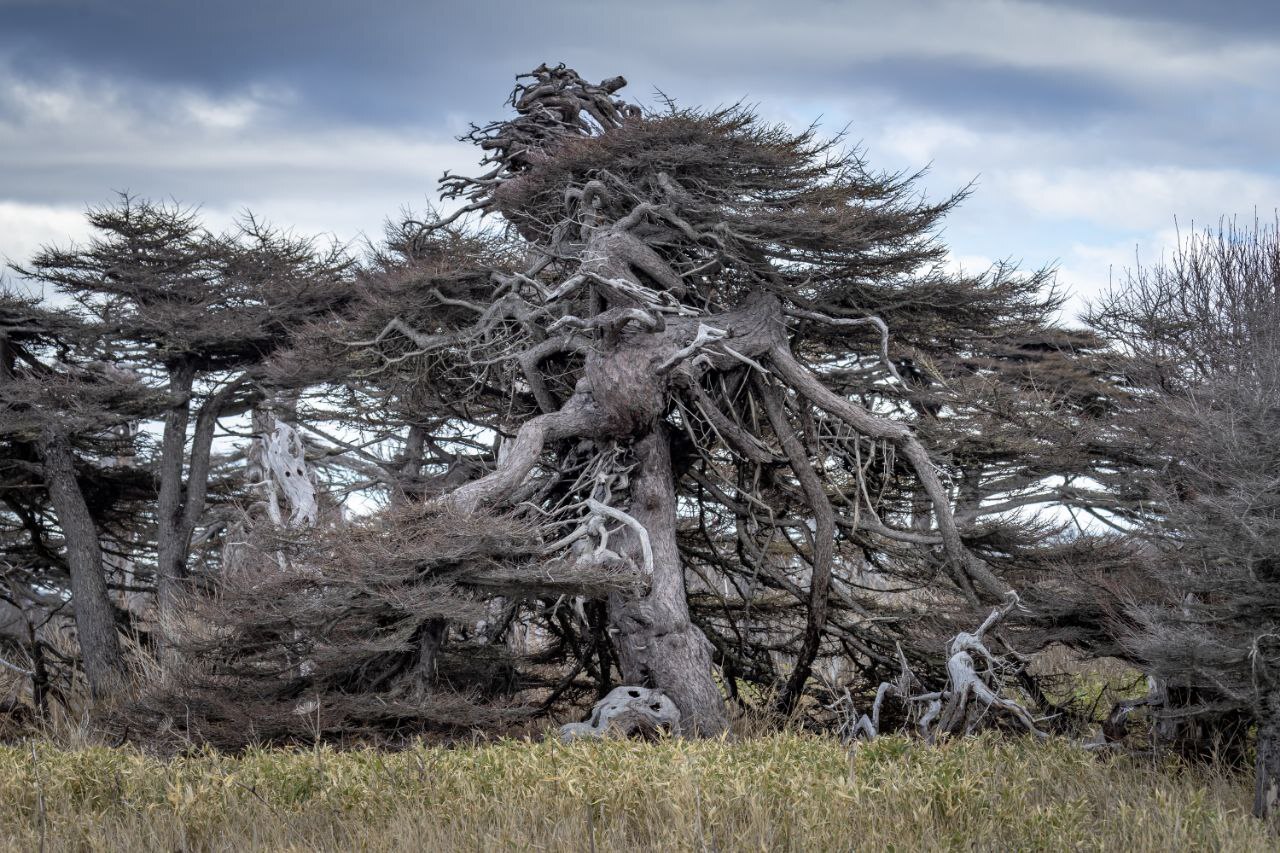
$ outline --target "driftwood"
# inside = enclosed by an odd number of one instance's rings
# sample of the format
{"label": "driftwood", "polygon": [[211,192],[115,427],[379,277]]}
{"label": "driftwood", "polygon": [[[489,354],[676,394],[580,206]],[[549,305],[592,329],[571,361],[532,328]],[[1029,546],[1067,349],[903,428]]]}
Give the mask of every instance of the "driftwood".
{"label": "driftwood", "polygon": [[628,737],[636,735],[651,737],[664,730],[679,735],[681,714],[673,701],[660,691],[642,687],[621,686],[614,689],[594,706],[591,716],[587,721],[567,724],[561,727],[560,736],[565,742],[584,737]]}
{"label": "driftwood", "polygon": [[[981,727],[988,712],[1002,713],[1010,717],[1038,738],[1046,738],[1048,734],[1037,727],[1036,721],[1023,705],[999,694],[999,675],[1010,665],[1003,657],[993,654],[985,644],[986,634],[1020,604],[1018,596],[1011,592],[1007,604],[993,610],[974,632],[960,632],[948,643],[947,684],[941,691],[913,694],[912,688],[917,682],[899,648],[901,674],[895,682],[881,682],[871,712],[857,717],[856,722],[845,728],[848,734],[873,738],[879,735],[881,709],[886,696],[896,696],[917,711],[916,727],[920,735],[932,743],[940,733],[969,734]],[[986,665],[982,671],[977,670],[979,661]]]}

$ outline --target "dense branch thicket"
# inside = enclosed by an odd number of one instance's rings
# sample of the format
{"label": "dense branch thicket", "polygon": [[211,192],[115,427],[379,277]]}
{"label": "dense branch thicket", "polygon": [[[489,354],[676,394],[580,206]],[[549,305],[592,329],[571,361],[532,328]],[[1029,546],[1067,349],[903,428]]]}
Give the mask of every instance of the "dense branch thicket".
{"label": "dense branch thicket", "polygon": [[1280,510],[1280,239],[1275,226],[1240,229],[1233,224],[1187,238],[1167,263],[1133,272],[1123,287],[1095,308],[1090,321],[1125,345],[1120,364],[1132,392],[1117,429],[1122,441],[1144,455],[1143,465],[1128,484],[1148,546],[1143,593],[1128,595],[1124,633],[1126,652],[1157,680],[1152,697],[1162,735],[1200,750],[1225,737],[1237,749],[1251,723],[1258,723],[1256,810],[1260,816],[1274,812],[1280,799]]}
{"label": "dense branch thicket", "polygon": [[[973,277],[946,272],[935,228],[964,194],[929,202],[914,190],[915,175],[880,175],[840,142],[765,124],[744,107],[646,113],[615,98],[621,78],[593,86],[563,67],[542,67],[521,79],[510,99],[517,116],[471,132],[491,169],[479,178],[445,177],[445,195],[468,202],[452,217],[409,220],[394,228],[341,323],[315,326],[308,345],[277,362],[278,377],[296,383],[324,382],[314,365],[341,361],[350,371],[331,395],[335,408],[358,395],[362,428],[375,431],[409,423],[398,467],[381,475],[393,493],[481,520],[496,512],[528,523],[548,565],[608,574],[622,565],[642,575],[644,589],[595,594],[582,587],[566,621],[559,597],[510,596],[571,655],[570,693],[606,693],[616,681],[661,689],[674,699],[689,730],[718,731],[725,723],[721,685],[735,701],[743,683],[774,691],[779,709],[794,710],[820,663],[840,681],[873,686],[898,667],[900,645],[923,670],[942,675],[945,641],[988,602],[1003,601],[1016,571],[1019,586],[1040,585],[1069,554],[1086,557],[1089,549],[1056,540],[1054,527],[1014,514],[1022,507],[1100,500],[1075,484],[1105,462],[1090,444],[1110,391],[1088,359],[1098,340],[1056,327],[1048,273],[1022,274],[1004,265]],[[501,228],[458,227],[467,212],[501,217]]]}

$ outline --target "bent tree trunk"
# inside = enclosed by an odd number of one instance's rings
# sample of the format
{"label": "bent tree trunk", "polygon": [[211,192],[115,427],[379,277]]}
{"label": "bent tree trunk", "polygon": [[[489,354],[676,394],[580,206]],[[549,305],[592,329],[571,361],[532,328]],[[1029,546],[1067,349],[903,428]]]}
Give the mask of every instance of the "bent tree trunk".
{"label": "bent tree trunk", "polygon": [[1280,690],[1272,689],[1264,693],[1258,726],[1254,808],[1255,817],[1274,819],[1280,809]]}
{"label": "bent tree trunk", "polygon": [[[348,344],[375,348],[388,368],[412,356],[508,367],[495,387],[511,399],[494,422],[536,403],[492,471],[441,498],[455,512],[524,504],[548,559],[571,560],[581,571],[622,562],[643,571],[648,583],[642,592],[613,591],[610,596],[610,626],[625,683],[660,689],[674,700],[687,733],[712,734],[725,728],[724,700],[713,677],[709,641],[690,619],[676,531],[679,483],[673,474],[668,429],[684,429],[705,470],[727,474],[748,460],[771,494],[747,494],[752,507],[780,497],[817,521],[810,548],[811,586],[797,596],[806,613],[803,646],[783,695],[784,709],[800,697],[823,641],[837,532],[832,471],[864,470],[849,442],[887,443],[906,462],[930,501],[937,531],[899,531],[881,521],[865,488],[847,525],[942,549],[961,589],[971,600],[1003,600],[1007,587],[964,546],[939,472],[910,426],[823,385],[825,371],[797,358],[791,348],[808,324],[879,327],[883,368],[900,380],[889,357],[887,325],[878,317],[835,317],[811,309],[816,293],[841,293],[824,301],[844,312],[850,304],[849,269],[914,270],[934,256],[926,241],[887,266],[875,243],[900,247],[904,235],[921,236],[950,205],[918,206],[891,182],[869,184],[858,160],[835,158],[807,135],[785,138],[735,111],[649,123],[640,110],[612,97],[622,78],[591,85],[565,66],[542,66],[520,80],[510,100],[519,115],[472,132],[492,169],[482,178],[446,177],[444,197],[468,201],[454,215],[422,226],[428,237],[469,212],[501,213],[535,253],[523,272],[493,269],[473,302],[434,291],[441,305],[478,314],[474,321],[448,322],[435,333],[420,332],[395,316],[373,338]],[[820,417],[841,435],[828,441],[816,427],[804,441],[794,433]],[[393,356],[380,345],[391,334],[405,337],[414,349]],[[752,525],[780,529],[771,509],[764,519],[751,510]],[[763,399],[773,435],[760,431]],[[752,554],[753,571],[771,559]]]}
{"label": "bent tree trunk", "polygon": [[[610,617],[625,683],[656,688],[670,696],[680,711],[684,734],[711,736],[723,731],[727,724],[723,696],[713,680],[710,642],[690,620],[676,535],[676,499],[667,428],[651,414],[621,405],[620,400],[643,400],[653,395],[626,383],[618,383],[608,391],[592,392],[590,383],[583,382],[579,393],[558,411],[533,418],[522,426],[496,471],[456,489],[445,499],[458,511],[471,512],[510,493],[528,475],[548,442],[571,437],[619,437],[618,421],[645,424],[647,428],[631,443],[637,466],[630,482],[630,503],[626,512],[645,533],[644,539],[633,531],[627,532],[625,550],[635,566],[652,566],[648,588],[643,594],[615,593],[610,597]],[[609,359],[615,369],[625,358]],[[609,416],[610,403],[622,406]],[[602,370],[617,377],[618,371]],[[647,366],[649,358],[636,362]]]}
{"label": "bent tree trunk", "polygon": [[46,485],[64,537],[67,562],[70,574],[74,618],[86,675],[93,698],[103,699],[118,693],[125,685],[123,658],[115,626],[114,609],[108,594],[98,533],[75,475],[74,456],[65,436],[47,435],[41,439]]}
{"label": "bent tree trunk", "polygon": [[[631,515],[647,532],[652,553],[653,573],[647,594],[637,597],[616,593],[610,597],[610,625],[617,631],[616,640],[624,684],[658,687],[672,699],[680,711],[683,731],[687,734],[715,735],[727,726],[722,695],[712,677],[711,644],[690,619],[687,603],[684,574],[676,539],[676,499],[667,431],[661,423],[634,445],[638,472],[632,481]],[[633,559],[639,564],[642,558],[638,536],[628,537]]]}

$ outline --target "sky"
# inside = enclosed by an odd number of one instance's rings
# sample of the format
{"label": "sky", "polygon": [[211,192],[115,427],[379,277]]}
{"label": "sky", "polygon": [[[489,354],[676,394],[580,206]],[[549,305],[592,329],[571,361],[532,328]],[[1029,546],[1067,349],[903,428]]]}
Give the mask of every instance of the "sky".
{"label": "sky", "polygon": [[715,3],[696,0],[489,2],[481,0],[219,0],[0,0],[0,258],[22,263],[41,245],[84,238],[83,210],[122,191],[199,206],[212,226],[221,226],[246,209],[275,224],[349,241],[379,234],[384,220],[433,202],[441,172],[476,173],[477,150],[455,139],[471,123],[502,118],[514,75],[546,62],[565,62],[590,80],[625,75],[627,99],[655,107],[659,91],[687,106],[715,106],[746,100],[769,120],[839,132],[863,146],[871,166],[888,171],[929,169],[919,188],[939,198],[974,180],[973,195],[949,217],[944,234],[956,265],[976,272],[998,258],[1056,268],[1076,311],[1133,263],[1159,261],[1194,226],[1213,226],[1223,217],[1274,219],[1280,199],[1280,19],[1275,1],[971,0],[741,0]]}

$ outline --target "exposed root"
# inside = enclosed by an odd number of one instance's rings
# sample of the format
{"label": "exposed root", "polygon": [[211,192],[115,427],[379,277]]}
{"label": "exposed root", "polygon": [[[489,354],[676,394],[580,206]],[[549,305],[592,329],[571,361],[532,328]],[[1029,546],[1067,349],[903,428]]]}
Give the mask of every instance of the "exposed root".
{"label": "exposed root", "polygon": [[[982,726],[988,711],[1004,712],[1038,739],[1049,736],[1037,727],[1035,720],[1022,704],[999,695],[999,674],[1009,666],[1003,658],[992,653],[984,642],[986,634],[1020,603],[1016,593],[1010,593],[1008,602],[993,611],[974,632],[959,632],[948,645],[947,684],[944,690],[912,695],[910,689],[915,678],[899,648],[901,671],[897,682],[882,682],[878,689],[871,713],[857,718],[850,733],[871,738],[878,736],[880,712],[886,696],[896,696],[912,707],[924,707],[917,721],[917,730],[928,742],[934,742],[940,734],[971,734]],[[977,660],[986,663],[983,673],[977,670]]]}

